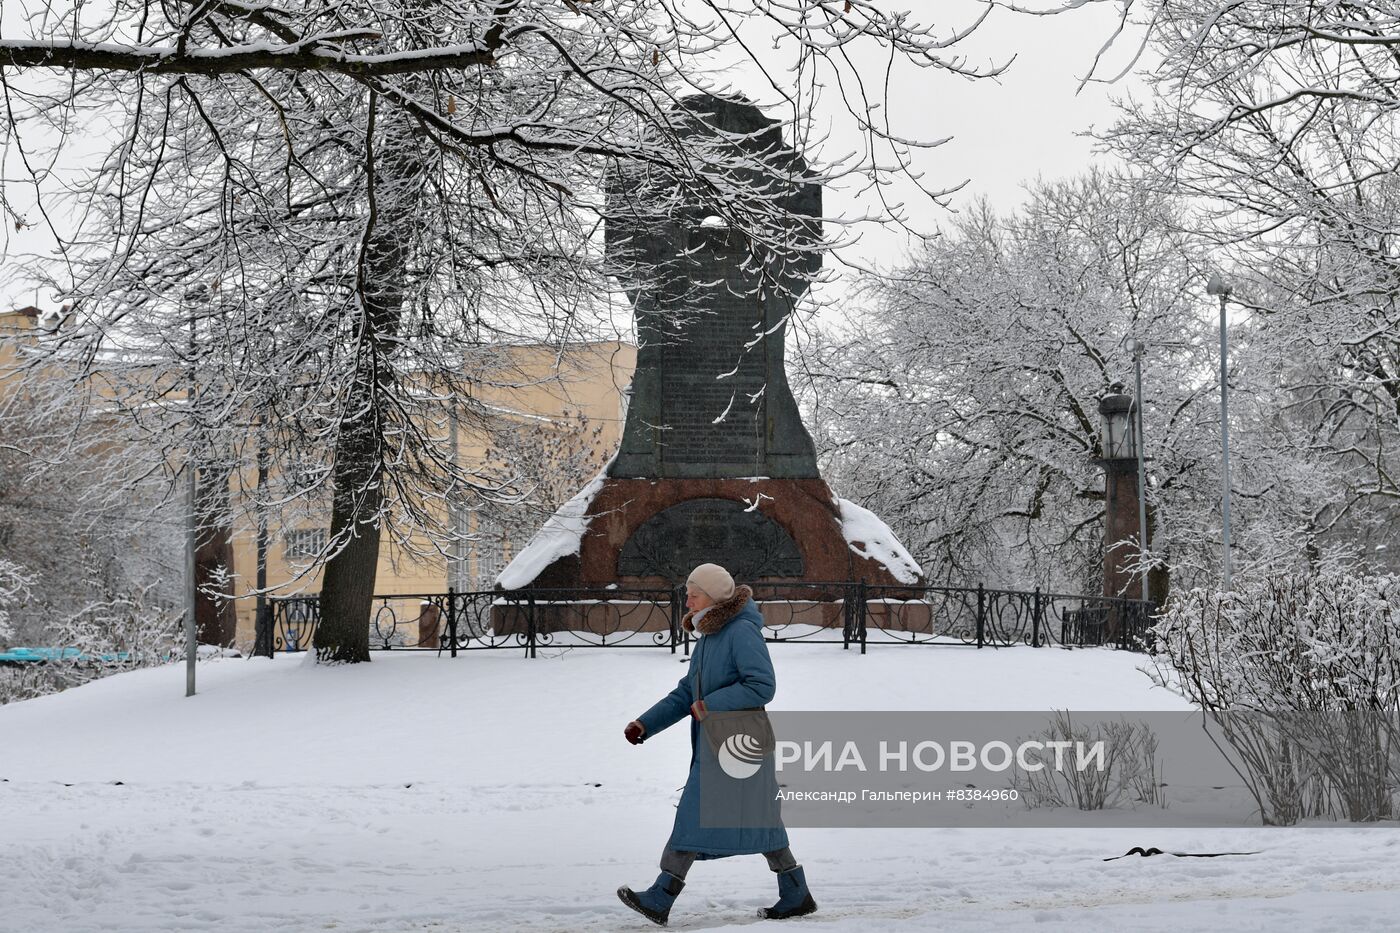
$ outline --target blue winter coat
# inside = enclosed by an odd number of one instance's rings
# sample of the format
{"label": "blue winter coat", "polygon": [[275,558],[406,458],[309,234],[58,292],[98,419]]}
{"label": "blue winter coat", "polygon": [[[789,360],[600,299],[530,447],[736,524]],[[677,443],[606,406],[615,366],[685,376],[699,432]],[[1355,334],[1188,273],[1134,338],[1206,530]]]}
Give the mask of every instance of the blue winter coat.
{"label": "blue winter coat", "polygon": [[[689,709],[697,697],[703,698],[708,712],[736,711],[764,706],[773,699],[777,687],[773,667],[762,633],[762,616],[747,587],[739,587],[733,599],[710,608],[698,625],[704,635],[695,643],[686,674],[679,681],[675,689],[639,717],[648,739],[691,714]],[[700,826],[700,788],[702,755],[713,775],[714,755],[697,722],[690,717],[691,760],[688,778],[678,807],[668,849],[695,852],[701,858],[770,852],[788,847],[787,833],[778,819],[763,826],[707,827]],[[762,782],[762,792],[772,801],[778,790],[772,755],[766,758],[760,771],[746,782]],[[695,682],[703,674],[703,684]]]}

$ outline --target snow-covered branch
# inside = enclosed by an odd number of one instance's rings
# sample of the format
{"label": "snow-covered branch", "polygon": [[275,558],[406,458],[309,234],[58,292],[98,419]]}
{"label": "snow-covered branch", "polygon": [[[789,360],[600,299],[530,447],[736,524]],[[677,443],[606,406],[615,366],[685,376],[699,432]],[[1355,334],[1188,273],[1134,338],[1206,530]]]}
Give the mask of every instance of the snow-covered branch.
{"label": "snow-covered branch", "polygon": [[263,69],[332,73],[364,77],[383,77],[492,64],[498,46],[486,49],[475,44],[372,55],[346,52],[339,43],[376,38],[374,32],[344,31],[309,37],[289,45],[254,43],[218,48],[196,49],[167,46],[129,46],[106,43],[52,42],[0,39],[0,67],[33,68],[54,68],[75,71],[138,72],[145,75],[191,75],[214,76]]}

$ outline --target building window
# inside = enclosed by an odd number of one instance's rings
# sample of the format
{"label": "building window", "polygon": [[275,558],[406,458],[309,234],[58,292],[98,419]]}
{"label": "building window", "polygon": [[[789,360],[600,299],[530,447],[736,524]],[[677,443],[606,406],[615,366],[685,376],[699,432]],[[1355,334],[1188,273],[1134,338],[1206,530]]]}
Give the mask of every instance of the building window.
{"label": "building window", "polygon": [[460,504],[450,502],[448,506],[454,539],[449,546],[448,569],[448,586],[458,592],[475,590],[474,581],[469,572],[470,563],[467,556],[470,549],[469,539],[474,512]]}
{"label": "building window", "polygon": [[449,584],[459,592],[480,592],[492,590],[500,573],[504,570],[509,558],[508,536],[500,524],[471,509],[462,509],[453,516],[457,533],[464,538],[454,545],[454,550],[460,557],[450,559]]}
{"label": "building window", "polygon": [[500,535],[492,537],[483,537],[476,542],[474,548],[474,566],[477,590],[489,590],[494,588],[497,579],[507,564],[506,544]]}
{"label": "building window", "polygon": [[328,530],[321,528],[297,529],[287,533],[285,539],[285,555],[287,560],[292,561],[312,560],[316,558],[325,550],[328,539]]}
{"label": "building window", "polygon": [[314,460],[297,458],[291,461],[287,466],[285,472],[290,481],[293,490],[303,493],[322,487],[326,480],[329,468],[325,465]]}

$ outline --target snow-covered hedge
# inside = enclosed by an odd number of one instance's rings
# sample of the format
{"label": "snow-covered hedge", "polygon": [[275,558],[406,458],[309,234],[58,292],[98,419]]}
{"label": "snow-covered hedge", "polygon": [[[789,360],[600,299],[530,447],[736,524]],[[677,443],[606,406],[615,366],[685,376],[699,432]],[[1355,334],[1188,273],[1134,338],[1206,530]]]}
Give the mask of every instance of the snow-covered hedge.
{"label": "snow-covered hedge", "polygon": [[[50,621],[45,630],[50,637],[44,648],[77,651],[76,658],[39,663],[31,661],[23,667],[0,667],[0,705],[67,689],[117,671],[169,662],[180,656],[184,646],[179,614],[150,600],[150,588],[135,588],[129,591],[100,594],[73,608],[68,615]],[[6,641],[0,634],[0,647]],[[30,607],[35,612],[43,607]]]}
{"label": "snow-covered hedge", "polygon": [[1229,594],[1196,589],[1173,601],[1155,626],[1159,644],[1189,698],[1208,709],[1311,710],[1400,709],[1400,576],[1357,576],[1335,571],[1315,576],[1280,575],[1242,584]]}
{"label": "snow-covered hedge", "polygon": [[1343,814],[1356,821],[1394,816],[1400,779],[1400,576],[1364,576],[1331,569],[1316,575],[1278,575],[1242,583],[1231,594],[1196,589],[1176,599],[1158,620],[1154,680],[1181,692],[1213,717],[1236,754],[1266,823],[1291,823],[1308,816]]}
{"label": "snow-covered hedge", "polygon": [[1105,768],[1084,770],[1047,768],[1037,771],[1014,769],[1012,773],[1012,785],[1028,808],[1048,807],[1093,810],[1147,806],[1166,807],[1157,738],[1145,722],[1131,723],[1124,717],[1117,721],[1097,722],[1090,726],[1076,724],[1070,711],[1057,711],[1049,727],[1033,739],[1044,743],[1063,742],[1087,746],[1102,742],[1107,751]]}
{"label": "snow-covered hedge", "polygon": [[33,577],[19,565],[9,560],[0,558],[0,644],[12,635],[13,629],[11,622],[13,616],[21,608],[28,596],[30,588],[33,584]]}

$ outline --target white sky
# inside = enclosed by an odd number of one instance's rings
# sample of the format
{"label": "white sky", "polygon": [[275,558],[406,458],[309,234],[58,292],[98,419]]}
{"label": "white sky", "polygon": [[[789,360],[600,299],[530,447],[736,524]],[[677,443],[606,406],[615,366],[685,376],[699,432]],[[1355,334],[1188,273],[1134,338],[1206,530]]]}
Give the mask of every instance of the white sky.
{"label": "white sky", "polygon": [[[1099,4],[1054,17],[1031,17],[997,9],[974,35],[959,45],[972,64],[1003,63],[1012,53],[1016,57],[1003,77],[973,81],[945,73],[929,72],[901,75],[891,96],[892,117],[902,135],[926,140],[952,137],[947,143],[921,154],[917,160],[927,187],[946,188],[968,183],[948,200],[955,211],[984,195],[1000,211],[1011,211],[1024,200],[1024,184],[1038,177],[1061,178],[1081,173],[1092,164],[1108,164],[1109,157],[1095,154],[1093,141],[1082,134],[1096,126],[1104,127],[1115,118],[1112,101],[1143,85],[1131,76],[1111,86],[1099,83],[1078,86],[1118,23],[1116,5]],[[899,258],[909,239],[895,231],[867,230],[852,259],[882,264]],[[902,190],[912,226],[925,232],[949,220],[950,212],[929,202],[910,185]],[[1119,37],[1098,69],[1098,75],[1115,76],[1137,53],[1139,31]],[[839,190],[827,193],[828,213],[839,207],[852,210]]]}
{"label": "white sky", "polygon": [[[949,188],[966,180],[969,184],[951,198],[953,210],[984,194],[1001,210],[1013,209],[1023,198],[1022,184],[1038,176],[1063,177],[1079,173],[1095,161],[1092,141],[1078,134],[1112,119],[1111,97],[1122,96],[1139,85],[1131,77],[1111,87],[1093,83],[1077,93],[1078,83],[1117,24],[1115,4],[1103,3],[1053,17],[1029,17],[997,9],[974,35],[957,46],[971,64],[984,65],[1017,56],[1008,73],[1000,78],[971,81],[944,72],[907,68],[895,74],[890,117],[898,134],[923,141],[952,136],[946,145],[919,154],[916,161],[929,188]],[[897,260],[910,243],[904,234],[867,224],[849,259],[861,264],[882,264]],[[33,227],[17,232],[8,223],[0,236],[0,262],[7,263],[18,255],[51,250],[52,242],[36,214]],[[905,204],[912,225],[928,233],[950,216],[908,185],[895,187],[887,196]],[[880,210],[879,201],[868,195],[856,200],[849,191],[827,190],[826,213],[857,214]],[[0,274],[0,307],[14,307],[37,303],[33,286]],[[1136,52],[1136,35],[1120,37],[1100,74],[1113,75]],[[940,17],[970,6],[958,0],[936,0]],[[7,152],[4,173],[12,181],[21,173],[13,152]],[[846,147],[839,121],[829,145],[833,150]],[[965,24],[967,19],[936,20],[942,32]],[[910,7],[922,15],[933,0],[910,0]],[[11,201],[23,205],[22,189],[10,188]],[[18,33],[18,24],[4,23],[7,37]],[[37,296],[41,309],[54,304],[43,294]],[[870,77],[879,80],[880,70],[873,61]],[[750,95],[764,98],[756,87]]]}

